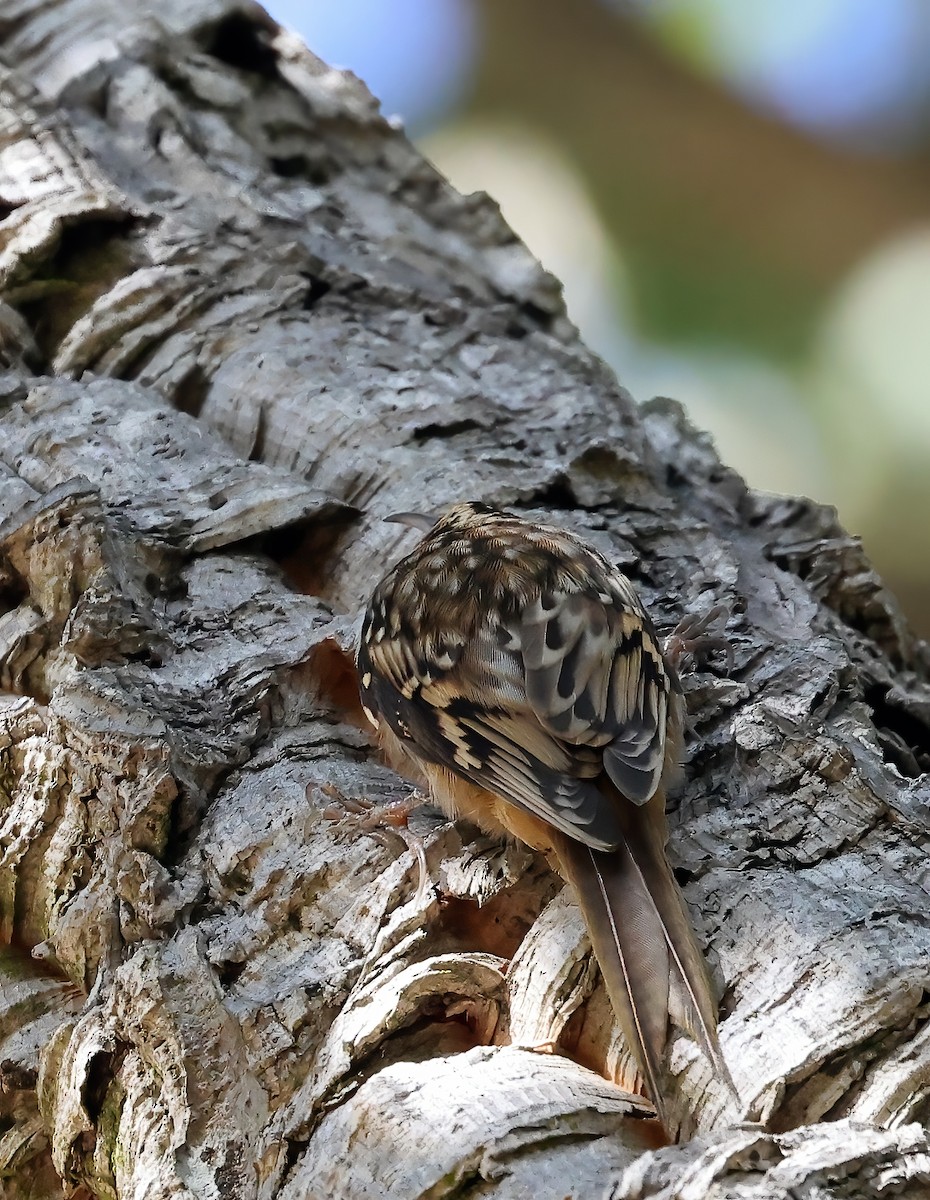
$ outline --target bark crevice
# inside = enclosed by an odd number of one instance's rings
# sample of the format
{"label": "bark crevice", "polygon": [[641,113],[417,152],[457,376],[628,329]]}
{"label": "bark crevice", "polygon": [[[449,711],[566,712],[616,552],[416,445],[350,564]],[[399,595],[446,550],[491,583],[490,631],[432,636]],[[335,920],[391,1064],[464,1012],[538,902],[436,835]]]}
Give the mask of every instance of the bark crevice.
{"label": "bark crevice", "polygon": [[[820,505],[751,492],[669,399],[638,406],[576,337],[557,289],[483,196],[460,198],[388,123],[358,81],[324,66],[250,4],[213,0],[202,6],[26,0],[0,44],[0,836],[0,1177],[10,1197],[60,1194],[249,1197],[698,1195],[716,1186],[768,1197],[811,1191],[919,1195],[929,1186],[926,865],[930,833],[930,660],[854,540]],[[674,1058],[705,1132],[690,1144],[658,1150],[644,1106],[610,1080],[633,1082],[575,907],[539,857],[415,810],[430,880],[419,890],[417,856],[404,842],[334,819],[340,804],[408,800],[412,788],[374,757],[354,688],[353,624],[374,582],[414,536],[381,518],[396,511],[433,511],[456,499],[480,499],[574,527],[633,577],[663,632],[684,615],[727,604],[735,669],[703,663],[685,676],[691,728],[683,785],[673,800],[671,854],[724,995],[721,1041],[746,1105],[769,1129],[744,1129],[683,1039]]]}

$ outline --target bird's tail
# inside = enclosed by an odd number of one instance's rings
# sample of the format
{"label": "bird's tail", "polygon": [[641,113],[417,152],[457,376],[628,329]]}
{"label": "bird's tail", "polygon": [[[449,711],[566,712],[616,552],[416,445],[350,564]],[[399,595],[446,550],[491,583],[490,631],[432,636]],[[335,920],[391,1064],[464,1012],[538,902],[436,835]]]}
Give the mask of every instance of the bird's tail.
{"label": "bird's tail", "polygon": [[625,841],[616,851],[598,851],[560,834],[554,846],[564,876],[574,887],[618,1022],[639,1064],[659,1117],[672,1137],[684,1115],[674,1093],[666,1061],[670,1022],[691,1034],[733,1096],[736,1092],[719,1047],[716,1029],[716,1003],[711,991],[705,961],[696,941],[685,904],[665,855],[664,795],[658,793],[642,809],[621,801],[628,818]]}

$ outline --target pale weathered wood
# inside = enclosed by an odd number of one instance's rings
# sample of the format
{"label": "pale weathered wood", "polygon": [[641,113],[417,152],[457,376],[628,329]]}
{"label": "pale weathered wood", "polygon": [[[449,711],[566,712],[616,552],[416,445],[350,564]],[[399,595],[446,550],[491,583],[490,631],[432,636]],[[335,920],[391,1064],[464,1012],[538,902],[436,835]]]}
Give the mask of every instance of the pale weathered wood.
{"label": "pale weathered wood", "polygon": [[[9,1197],[59,1195],[60,1183],[113,1197],[726,1196],[926,1194],[928,1163],[930,931],[926,920],[930,746],[930,662],[861,552],[823,507],[751,493],[667,400],[638,407],[575,337],[554,284],[512,235],[487,197],[459,198],[379,115],[361,84],[319,63],[250,4],[20,0],[0,13],[0,280],[0,929],[8,943],[0,1016],[0,1178]],[[376,577],[414,538],[382,516],[468,497],[486,499],[578,528],[629,571],[662,626],[725,601],[736,663],[689,673],[690,761],[672,812],[672,851],[722,990],[721,1041],[745,1105],[736,1113],[684,1038],[674,1060],[704,1133],[692,1144],[660,1150],[641,1105],[590,1067],[633,1082],[574,908],[539,858],[416,810],[429,880],[404,836],[376,833],[343,816],[349,802],[405,799],[411,788],[373,758],[357,707],[351,665],[353,624]]]}

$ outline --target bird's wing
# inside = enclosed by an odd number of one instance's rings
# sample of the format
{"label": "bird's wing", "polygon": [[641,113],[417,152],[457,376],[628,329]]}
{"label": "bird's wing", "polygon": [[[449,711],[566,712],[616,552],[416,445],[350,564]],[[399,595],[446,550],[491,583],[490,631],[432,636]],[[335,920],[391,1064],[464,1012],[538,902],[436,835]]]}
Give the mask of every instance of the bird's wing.
{"label": "bird's wing", "polygon": [[614,803],[596,786],[595,778],[605,768],[620,790],[636,803],[644,803],[656,790],[663,765],[668,679],[645,615],[621,605],[614,594],[606,601],[574,591],[545,594],[505,623],[485,622],[466,640],[447,635],[442,644],[410,638],[403,629],[373,640],[364,629],[359,659],[365,705],[381,715],[414,755],[444,766],[558,828],[567,835],[597,849],[613,849],[624,837]]}
{"label": "bird's wing", "polygon": [[606,772],[620,792],[635,804],[645,804],[657,790],[664,766],[669,695],[673,683],[663,659],[654,628],[625,579],[615,575],[604,579],[605,590],[599,594],[581,590],[544,592],[522,612],[513,634],[519,641],[524,666],[527,698],[542,727],[566,745],[600,747]]}

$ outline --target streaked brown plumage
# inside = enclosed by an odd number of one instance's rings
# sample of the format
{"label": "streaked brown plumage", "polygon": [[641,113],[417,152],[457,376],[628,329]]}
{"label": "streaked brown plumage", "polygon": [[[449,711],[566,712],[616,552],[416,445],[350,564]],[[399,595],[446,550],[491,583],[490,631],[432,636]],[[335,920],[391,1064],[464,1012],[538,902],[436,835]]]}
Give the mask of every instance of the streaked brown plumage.
{"label": "streaked brown plumage", "polygon": [[677,769],[682,737],[682,703],[676,675],[663,657],[655,630],[629,581],[597,552],[567,531],[535,524],[479,504],[457,504],[443,512],[418,546],[378,583],[366,612],[358,655],[363,703],[396,767],[407,755],[415,761],[445,812],[470,819],[491,833],[509,833],[549,855],[576,891],[618,1020],[643,1072],[652,1099],[666,1128],[676,1128],[680,1111],[666,1062],[670,1021],[691,1033],[729,1085],[716,1037],[716,1009],[681,894],[666,859],[665,787]]}

